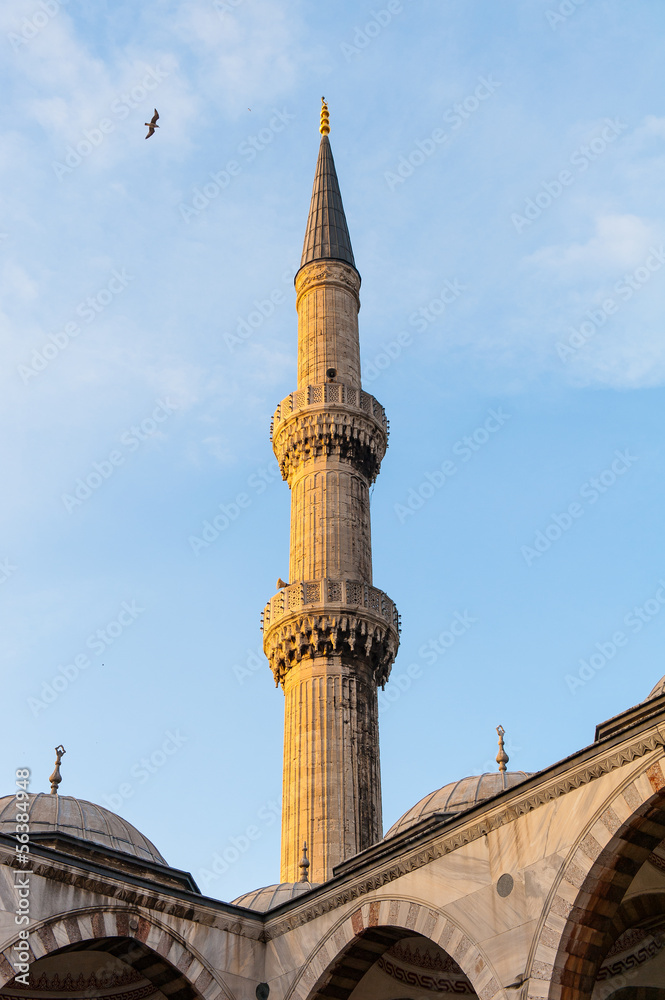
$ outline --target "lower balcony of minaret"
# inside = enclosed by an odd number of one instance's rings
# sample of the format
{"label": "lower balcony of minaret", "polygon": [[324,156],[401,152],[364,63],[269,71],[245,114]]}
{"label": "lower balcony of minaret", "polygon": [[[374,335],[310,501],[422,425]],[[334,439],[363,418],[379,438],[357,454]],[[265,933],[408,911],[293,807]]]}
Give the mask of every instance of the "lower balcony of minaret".
{"label": "lower balcony of minaret", "polygon": [[399,644],[400,621],[396,606],[384,592],[361,581],[324,579],[290,584],[281,589],[266,605],[262,617],[263,646],[277,684],[282,683],[289,670],[304,660],[320,657],[338,657],[363,660],[372,670],[377,684],[383,687],[388,678]]}
{"label": "lower balcony of minaret", "polygon": [[331,382],[301,388],[281,401],[274,414],[271,426],[271,439],[283,478],[290,483],[293,475],[303,464],[313,460],[331,458],[349,462],[362,472],[370,484],[375,480],[387,447],[388,423],[384,409],[374,397],[364,391],[339,383]]}

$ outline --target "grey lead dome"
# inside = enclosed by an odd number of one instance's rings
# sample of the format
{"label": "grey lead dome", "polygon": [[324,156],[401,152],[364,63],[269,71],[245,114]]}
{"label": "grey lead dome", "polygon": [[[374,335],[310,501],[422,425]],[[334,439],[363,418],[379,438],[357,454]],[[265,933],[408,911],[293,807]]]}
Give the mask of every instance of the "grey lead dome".
{"label": "grey lead dome", "polygon": [[465,778],[450,783],[424,797],[403,815],[387,832],[384,839],[394,836],[430,816],[436,814],[452,817],[465,812],[477,805],[526,780],[531,774],[521,771],[513,772],[491,772]]}
{"label": "grey lead dome", "polygon": [[111,811],[87,801],[68,796],[39,793],[29,793],[28,802],[18,802],[14,795],[0,797],[0,833],[16,835],[16,811],[27,812],[30,835],[59,833],[128,854],[140,859],[167,865],[165,860],[154,845],[132,825]]}

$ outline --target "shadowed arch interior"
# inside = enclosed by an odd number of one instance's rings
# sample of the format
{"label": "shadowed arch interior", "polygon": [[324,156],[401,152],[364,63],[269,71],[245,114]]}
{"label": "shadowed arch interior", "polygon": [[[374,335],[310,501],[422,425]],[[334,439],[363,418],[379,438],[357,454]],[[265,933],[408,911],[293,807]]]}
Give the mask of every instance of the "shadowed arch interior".
{"label": "shadowed arch interior", "polygon": [[[109,937],[100,939],[91,939],[74,943],[49,953],[49,958],[88,951],[102,952],[110,955],[131,967],[148,981],[170,1000],[201,1000],[199,995],[182,973],[161,956],[141,942],[128,937]],[[34,968],[39,963],[35,961]]]}
{"label": "shadowed arch interior", "polygon": [[[393,946],[406,939],[417,939],[424,945],[432,946],[445,955],[446,953],[431,939],[412,930],[394,927],[372,927],[365,930],[340,953],[332,964],[326,971],[310,994],[308,1000],[348,1000],[366,975]],[[469,982],[469,994],[476,995]],[[453,963],[464,978],[464,973]]]}
{"label": "shadowed arch interior", "polygon": [[665,840],[665,787],[661,788],[623,824],[600,853],[580,886],[576,902],[569,913],[554,968],[552,987],[561,986],[560,1000],[584,1000],[591,995],[598,971],[611,944],[626,926],[639,924],[655,915],[648,912],[649,903],[634,904],[635,912],[630,914],[630,903],[621,911],[624,896],[641,867],[655,848]]}

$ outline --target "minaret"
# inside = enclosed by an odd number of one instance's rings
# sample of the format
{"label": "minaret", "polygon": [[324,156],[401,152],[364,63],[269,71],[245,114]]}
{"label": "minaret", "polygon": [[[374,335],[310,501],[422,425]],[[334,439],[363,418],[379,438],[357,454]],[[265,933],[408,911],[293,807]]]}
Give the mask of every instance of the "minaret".
{"label": "minaret", "polygon": [[358,323],[360,277],[356,269],[329,140],[328,110],[324,101],[321,116],[321,141],[300,269],[295,278],[298,320],[298,388],[278,405],[271,427],[273,449],[291,492],[290,577],[263,610],[264,648],[276,681],[284,689],[285,701],[281,882],[297,882],[301,876],[300,860],[304,841],[309,849],[309,881],[319,884],[331,877],[334,865],[379,841],[382,835],[377,686],[386,684],[399,642],[399,620],[394,603],[372,584],[369,489],[377,475],[387,446],[388,424],[383,407],[361,387]]}

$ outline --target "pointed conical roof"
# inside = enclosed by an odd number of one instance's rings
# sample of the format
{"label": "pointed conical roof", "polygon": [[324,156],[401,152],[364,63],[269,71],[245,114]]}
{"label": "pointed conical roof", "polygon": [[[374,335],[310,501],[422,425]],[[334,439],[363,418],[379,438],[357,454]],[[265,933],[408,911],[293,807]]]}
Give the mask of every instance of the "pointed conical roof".
{"label": "pointed conical roof", "polygon": [[341,197],[331,148],[328,136],[324,134],[321,140],[300,267],[315,260],[328,259],[342,260],[355,268],[355,263]]}

